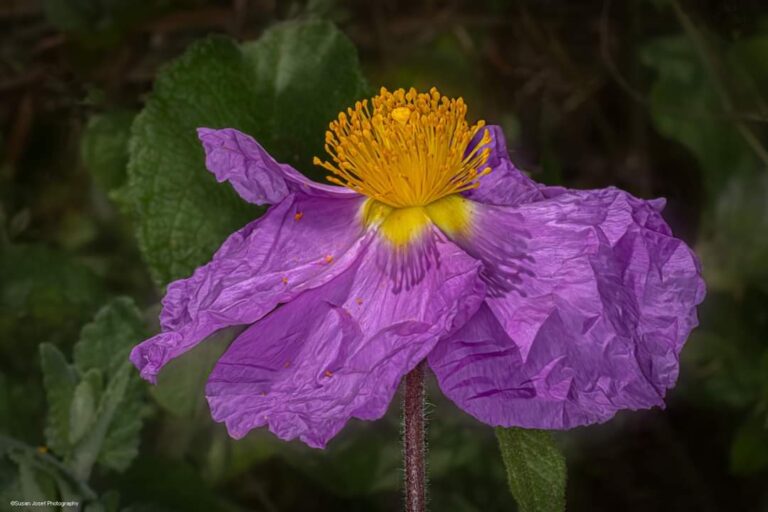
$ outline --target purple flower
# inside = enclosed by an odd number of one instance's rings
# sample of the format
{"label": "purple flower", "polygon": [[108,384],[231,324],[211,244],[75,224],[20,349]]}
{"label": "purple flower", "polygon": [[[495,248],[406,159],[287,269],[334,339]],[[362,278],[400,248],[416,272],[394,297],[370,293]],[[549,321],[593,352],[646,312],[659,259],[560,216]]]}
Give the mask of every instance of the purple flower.
{"label": "purple flower", "polygon": [[664,393],[677,381],[680,349],[697,322],[696,307],[705,295],[698,260],[686,244],[673,236],[660,214],[664,200],[643,201],[615,188],[584,191],[538,185],[511,163],[499,127],[467,124],[464,101],[443,98],[434,89],[428,93],[383,90],[373,101],[358,103],[330,125],[325,144],[332,161],[315,162],[332,172],[335,186],[313,183],[289,166],[277,163],[254,139],[233,129],[198,129],[208,167],[220,181],[229,181],[245,201],[272,205],[264,215],[230,236],[210,261],[190,277],[170,284],[163,302],[160,333],[134,348],[130,359],[151,382],[164,365],[223,327],[249,324],[220,359],[209,377],[206,392],[214,420],[224,422],[233,438],[265,425],[281,439],[299,438],[310,446],[323,447],[352,417],[371,421],[383,416],[403,376],[426,358],[443,392],[465,411],[489,425],[560,429],[609,420],[618,410],[663,406]]}

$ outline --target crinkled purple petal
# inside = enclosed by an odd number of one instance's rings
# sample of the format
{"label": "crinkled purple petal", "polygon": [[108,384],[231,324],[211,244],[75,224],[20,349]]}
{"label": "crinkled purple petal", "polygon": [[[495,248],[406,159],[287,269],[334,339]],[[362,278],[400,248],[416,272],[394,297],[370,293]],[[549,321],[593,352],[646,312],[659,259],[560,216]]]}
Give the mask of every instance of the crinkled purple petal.
{"label": "crinkled purple petal", "polygon": [[[485,128],[491,132],[491,142],[487,145],[491,150],[486,166],[491,168],[491,172],[480,178],[478,187],[464,192],[464,196],[477,202],[500,205],[512,206],[538,200],[543,197],[540,191],[540,186],[515,166],[510,160],[502,128],[493,124]],[[468,152],[477,145],[483,134],[482,129],[469,145]]]}
{"label": "crinkled purple petal", "polygon": [[474,314],[484,295],[484,285],[477,277],[479,263],[449,242],[436,243],[431,263],[417,282],[410,282],[408,288],[398,287],[389,271],[381,267],[380,252],[392,250],[377,239],[361,256],[356,264],[324,286],[308,291],[253,325],[236,339],[215,367],[209,379],[206,392],[214,420],[226,423],[230,436],[241,439],[249,430],[265,425],[280,438],[286,440],[298,438],[313,447],[323,447],[351,417],[373,421],[384,414],[403,376],[428,354],[440,337],[458,328]]}
{"label": "crinkled purple petal", "polygon": [[276,204],[292,192],[298,192],[329,197],[347,198],[358,194],[349,189],[313,182],[288,165],[276,162],[259,143],[250,136],[234,129],[220,129],[198,128],[198,136],[204,147],[206,155],[206,166],[216,177],[219,182],[229,181],[241,197],[246,201],[257,204]]}
{"label": "crinkled purple petal", "polygon": [[465,410],[487,424],[531,428],[562,429],[608,420],[620,409],[640,409],[662,404],[665,391],[676,383],[680,351],[691,330],[697,325],[696,307],[703,299],[705,291],[697,259],[686,243],[674,238],[660,214],[664,201],[643,201],[614,188],[594,191],[565,191],[549,199],[510,208],[476,204],[473,234],[459,244],[486,264],[482,274],[490,290],[483,309],[457,333],[441,341],[428,358],[444,393]]}
{"label": "crinkled purple petal", "polygon": [[134,348],[130,357],[145,379],[152,381],[163,366],[170,360],[185,352],[217,330],[227,326],[254,323],[278,304],[290,301],[301,292],[328,282],[348,267],[354,260],[362,243],[363,230],[358,215],[363,200],[358,197],[330,199],[297,193],[291,194],[268,210],[263,216],[232,235],[227,239],[208,264],[198,268],[191,277],[173,282],[168,287],[161,315],[162,332]]}

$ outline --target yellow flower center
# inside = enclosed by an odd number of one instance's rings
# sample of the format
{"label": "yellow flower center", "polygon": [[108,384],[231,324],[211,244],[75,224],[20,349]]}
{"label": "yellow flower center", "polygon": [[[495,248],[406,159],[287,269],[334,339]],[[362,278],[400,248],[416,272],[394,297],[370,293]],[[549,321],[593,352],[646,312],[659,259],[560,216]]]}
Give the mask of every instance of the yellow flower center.
{"label": "yellow flower center", "polygon": [[404,247],[421,235],[430,222],[442,230],[445,234],[454,239],[467,235],[471,224],[472,208],[472,202],[457,194],[453,194],[432,202],[426,206],[415,206],[400,208],[394,208],[384,203],[371,199],[365,201],[362,211],[362,221],[365,226],[378,226],[379,232],[391,243],[396,247]]}
{"label": "yellow flower center", "polygon": [[328,180],[356,191],[393,208],[425,206],[447,196],[475,188],[480,177],[490,172],[489,168],[480,169],[486,164],[490,150],[485,146],[490,140],[489,130],[484,130],[480,142],[471,151],[467,151],[470,142],[484,126],[483,120],[469,127],[466,118],[467,107],[462,98],[455,99],[442,96],[434,87],[427,93],[419,93],[414,89],[390,92],[383,87],[378,96],[355,104],[331,123],[327,132],[325,148],[333,161],[322,161],[315,156],[314,162],[333,173]]}

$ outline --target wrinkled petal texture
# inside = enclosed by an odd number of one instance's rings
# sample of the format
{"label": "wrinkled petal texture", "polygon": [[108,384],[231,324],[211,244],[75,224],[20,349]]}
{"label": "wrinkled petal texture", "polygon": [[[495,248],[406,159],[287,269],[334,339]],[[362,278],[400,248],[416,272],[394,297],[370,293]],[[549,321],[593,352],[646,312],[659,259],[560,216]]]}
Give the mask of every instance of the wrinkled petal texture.
{"label": "wrinkled petal texture", "polygon": [[229,237],[208,264],[198,268],[191,277],[173,282],[168,286],[161,315],[161,333],[134,348],[131,358],[146,379],[154,381],[157,374],[167,362],[188,350],[215,331],[224,327],[255,322],[279,304],[287,302],[306,290],[324,284],[346,269],[355,259],[364,241],[359,215],[362,200],[359,196],[331,199],[298,193],[290,193],[280,203],[273,206],[261,217]]}
{"label": "wrinkled petal texture", "polygon": [[[532,180],[511,162],[507,148],[504,135],[500,127],[495,125],[486,126],[491,135],[491,142],[486,145],[491,149],[486,165],[492,171],[480,179],[478,187],[464,192],[464,196],[476,202],[500,205],[513,206],[541,199],[543,196],[540,190],[543,187]],[[468,151],[472,150],[483,136],[481,130],[469,146]]]}
{"label": "wrinkled petal texture", "polygon": [[368,420],[379,418],[384,414],[403,376],[427,356],[439,338],[457,329],[474,314],[484,297],[484,286],[478,277],[479,263],[449,242],[436,242],[430,263],[417,282],[410,282],[408,288],[397,286],[391,273],[381,264],[390,248],[379,239],[375,239],[356,263],[324,286],[308,291],[255,324],[239,336],[217,364],[209,379],[206,392],[214,419],[226,423],[230,435],[241,439],[249,430],[265,425],[283,440],[298,438],[313,447],[323,447],[351,417]]}
{"label": "wrinkled petal texture", "polygon": [[660,214],[664,201],[643,201],[615,188],[591,191],[553,191],[551,197],[512,208],[476,204],[474,231],[460,243],[470,254],[484,261],[483,277],[488,285],[488,296],[482,308],[461,330],[441,341],[428,358],[444,393],[470,414],[491,425],[552,429],[561,429],[608,420],[619,410],[663,406],[664,391],[675,384],[678,373],[678,355],[686,338],[697,323],[695,306],[703,300],[704,287],[697,258],[682,241],[674,238]]}
{"label": "wrinkled petal texture", "polygon": [[219,182],[228,181],[243,199],[254,204],[275,204],[281,201],[291,192],[301,192],[330,198],[335,197],[341,198],[357,196],[355,192],[342,187],[337,187],[313,182],[288,165],[276,162],[257,141],[250,136],[234,129],[221,129],[199,128],[198,135],[206,154],[206,166],[216,177]]}

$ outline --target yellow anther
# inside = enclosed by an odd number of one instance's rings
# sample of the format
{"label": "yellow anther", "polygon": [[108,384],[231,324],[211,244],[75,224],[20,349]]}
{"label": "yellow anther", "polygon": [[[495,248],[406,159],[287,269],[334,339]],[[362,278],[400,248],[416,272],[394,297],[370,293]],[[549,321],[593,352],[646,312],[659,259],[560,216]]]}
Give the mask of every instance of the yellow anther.
{"label": "yellow anther", "polygon": [[[327,178],[333,183],[347,187],[391,207],[398,208],[427,205],[446,196],[475,188],[480,177],[486,172],[485,165],[490,152],[485,147],[491,140],[490,132],[484,129],[483,120],[470,127],[466,120],[467,106],[461,97],[457,99],[444,97],[433,87],[428,93],[418,93],[415,89],[390,91],[382,87],[379,95],[368,101],[358,102],[330,124],[325,139],[325,148],[332,161],[323,161],[316,157],[313,161],[333,174]],[[479,143],[469,151],[470,142],[482,131]]]}
{"label": "yellow anther", "polygon": [[402,124],[407,122],[411,114],[411,110],[406,107],[398,107],[393,109],[390,115],[395,120]]}

